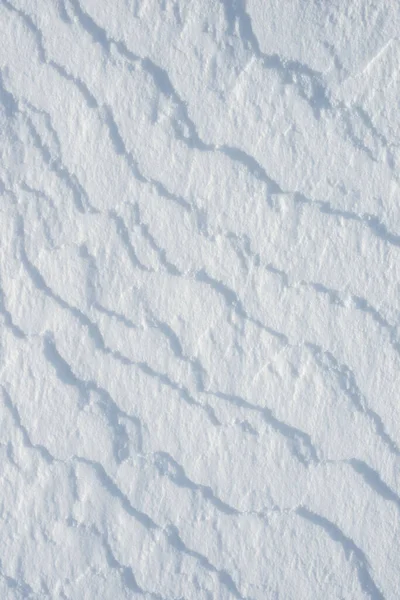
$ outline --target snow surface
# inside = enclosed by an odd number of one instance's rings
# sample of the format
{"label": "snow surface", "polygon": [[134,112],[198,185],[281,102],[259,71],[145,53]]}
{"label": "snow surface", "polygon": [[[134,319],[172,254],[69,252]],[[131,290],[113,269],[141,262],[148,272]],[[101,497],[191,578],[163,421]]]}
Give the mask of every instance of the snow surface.
{"label": "snow surface", "polygon": [[400,3],[390,0],[0,0],[0,192],[0,382],[1,388],[0,599],[53,598],[115,600],[137,597],[160,599],[348,600],[400,598],[400,331],[400,220],[399,199],[400,125]]}

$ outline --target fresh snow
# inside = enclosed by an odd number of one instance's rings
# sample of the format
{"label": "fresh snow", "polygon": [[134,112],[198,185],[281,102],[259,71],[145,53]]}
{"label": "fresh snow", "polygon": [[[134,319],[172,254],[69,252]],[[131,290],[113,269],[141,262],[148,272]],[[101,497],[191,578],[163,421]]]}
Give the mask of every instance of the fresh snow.
{"label": "fresh snow", "polygon": [[119,600],[140,597],[157,600],[398,600],[400,596],[400,111],[400,3],[390,0],[269,0],[0,0],[0,522],[0,600],[26,599]]}

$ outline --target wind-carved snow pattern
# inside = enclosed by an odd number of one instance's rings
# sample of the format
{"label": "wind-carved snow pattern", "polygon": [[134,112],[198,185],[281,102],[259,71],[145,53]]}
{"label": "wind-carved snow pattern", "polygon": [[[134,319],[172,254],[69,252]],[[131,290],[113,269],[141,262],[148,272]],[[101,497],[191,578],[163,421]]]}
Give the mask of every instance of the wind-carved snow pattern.
{"label": "wind-carved snow pattern", "polygon": [[0,6],[0,194],[1,519],[0,598],[117,599],[139,597],[159,599],[395,599],[399,598],[400,546],[400,337],[399,82],[398,78],[400,7],[394,2],[290,3],[235,0],[181,2],[177,0],[3,0]]}

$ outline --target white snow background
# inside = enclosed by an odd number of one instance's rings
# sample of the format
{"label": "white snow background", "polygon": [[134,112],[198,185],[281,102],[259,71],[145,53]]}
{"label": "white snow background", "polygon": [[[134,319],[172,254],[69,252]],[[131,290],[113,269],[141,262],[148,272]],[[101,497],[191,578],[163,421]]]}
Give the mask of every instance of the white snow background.
{"label": "white snow background", "polygon": [[400,2],[390,0],[0,0],[0,600],[49,598],[111,600],[140,597],[161,600],[343,600],[400,598],[400,330],[400,193]]}

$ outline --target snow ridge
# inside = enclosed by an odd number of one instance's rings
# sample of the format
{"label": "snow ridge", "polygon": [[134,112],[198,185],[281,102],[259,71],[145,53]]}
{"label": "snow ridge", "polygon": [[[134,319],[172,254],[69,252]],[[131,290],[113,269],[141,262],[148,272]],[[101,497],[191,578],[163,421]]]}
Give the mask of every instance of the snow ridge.
{"label": "snow ridge", "polygon": [[2,484],[1,507],[0,598],[88,598],[221,599],[398,598],[400,481],[399,333],[400,213],[397,207],[399,127],[396,103],[400,10],[394,3],[358,0],[346,8],[309,2],[299,14],[296,4],[271,3],[267,11],[262,0],[180,1],[4,0],[0,6],[1,37],[0,56],[0,355]]}

